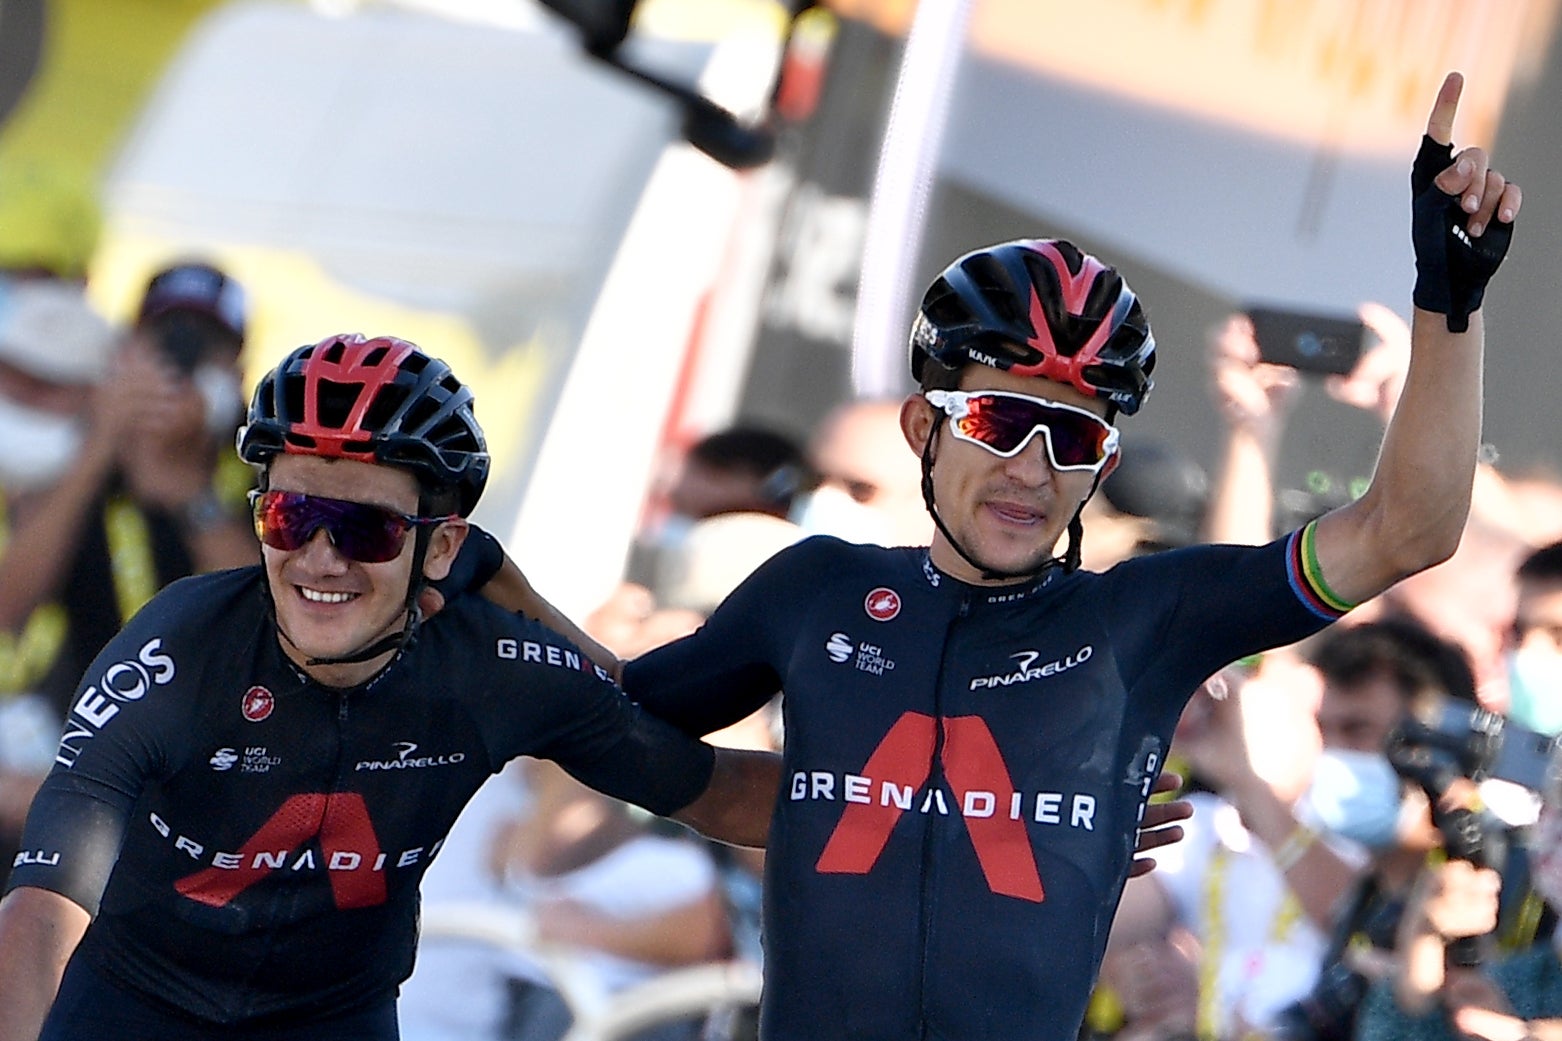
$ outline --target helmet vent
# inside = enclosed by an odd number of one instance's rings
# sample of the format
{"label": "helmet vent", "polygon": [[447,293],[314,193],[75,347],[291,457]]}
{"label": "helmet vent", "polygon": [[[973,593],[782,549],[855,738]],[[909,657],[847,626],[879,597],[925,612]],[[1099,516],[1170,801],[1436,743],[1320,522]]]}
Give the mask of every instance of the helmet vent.
{"label": "helmet vent", "polygon": [[440,408],[439,404],[425,397],[416,401],[408,412],[402,424],[403,428],[410,431],[427,431],[432,440],[439,441],[438,432],[429,429],[437,418]]}
{"label": "helmet vent", "polygon": [[[382,388],[370,402],[365,415],[359,425],[360,429],[371,431],[384,431],[395,427],[394,418],[397,411],[405,399],[405,394],[401,389],[391,385]],[[401,426],[406,428],[404,421]]]}
{"label": "helmet vent", "polygon": [[994,315],[1003,323],[1027,323],[1030,317],[1020,308],[1023,294],[1019,292],[998,258],[984,254],[973,258],[965,267],[966,272]]}
{"label": "helmet vent", "polygon": [[305,388],[305,379],[295,375],[283,375],[279,380],[285,405],[279,414],[285,416],[300,417],[304,415]]}
{"label": "helmet vent", "polygon": [[922,311],[934,326],[941,328],[958,324],[966,320],[967,313],[957,294],[951,291],[946,281],[940,279],[929,293],[922,306]]}

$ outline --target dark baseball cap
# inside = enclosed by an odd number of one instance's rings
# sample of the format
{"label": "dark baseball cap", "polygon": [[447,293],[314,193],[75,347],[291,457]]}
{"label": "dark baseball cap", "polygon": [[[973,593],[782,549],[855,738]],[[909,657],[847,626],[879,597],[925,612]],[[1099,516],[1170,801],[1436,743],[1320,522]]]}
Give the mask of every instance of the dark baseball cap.
{"label": "dark baseball cap", "polygon": [[152,277],[145,293],[138,317],[138,326],[171,312],[186,311],[205,315],[213,319],[242,342],[245,336],[247,313],[245,294],[241,285],[216,267],[203,262],[184,262],[165,268]]}

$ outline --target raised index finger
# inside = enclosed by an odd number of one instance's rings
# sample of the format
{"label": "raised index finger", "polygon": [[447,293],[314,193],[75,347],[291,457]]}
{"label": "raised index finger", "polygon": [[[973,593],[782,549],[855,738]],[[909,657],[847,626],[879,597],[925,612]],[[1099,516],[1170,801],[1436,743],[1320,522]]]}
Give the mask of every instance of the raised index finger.
{"label": "raised index finger", "polygon": [[1426,134],[1439,144],[1446,145],[1451,144],[1454,120],[1463,85],[1462,73],[1450,72],[1443,82],[1428,119]]}

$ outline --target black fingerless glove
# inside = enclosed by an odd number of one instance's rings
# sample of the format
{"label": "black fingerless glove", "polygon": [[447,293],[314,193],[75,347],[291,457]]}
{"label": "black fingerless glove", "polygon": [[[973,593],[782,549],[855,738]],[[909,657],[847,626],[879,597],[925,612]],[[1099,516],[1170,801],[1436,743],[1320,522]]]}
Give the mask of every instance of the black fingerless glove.
{"label": "black fingerless glove", "polygon": [[1479,238],[1472,238],[1467,231],[1468,216],[1462,209],[1460,196],[1447,194],[1434,184],[1434,178],[1453,162],[1453,148],[1424,135],[1412,169],[1412,236],[1417,272],[1412,301],[1421,309],[1445,315],[1448,331],[1457,333],[1467,331],[1469,315],[1480,307],[1485,287],[1505,256],[1512,238],[1513,224],[1494,217]]}
{"label": "black fingerless glove", "polygon": [[475,525],[470,525],[467,536],[446,577],[429,583],[445,598],[447,603],[466,593],[480,590],[498,573],[505,560],[503,548],[495,537]]}

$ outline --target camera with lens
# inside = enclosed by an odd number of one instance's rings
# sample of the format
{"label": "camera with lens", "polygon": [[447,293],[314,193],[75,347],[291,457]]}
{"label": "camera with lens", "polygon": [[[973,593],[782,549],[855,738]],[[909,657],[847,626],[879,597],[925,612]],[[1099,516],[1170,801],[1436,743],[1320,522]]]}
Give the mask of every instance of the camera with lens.
{"label": "camera with lens", "polygon": [[[1492,834],[1487,821],[1475,809],[1442,807],[1439,802],[1457,780],[1503,780],[1541,794],[1556,783],[1558,739],[1515,725],[1499,715],[1466,702],[1439,699],[1419,705],[1392,731],[1385,749],[1397,774],[1425,790],[1448,856],[1487,866],[1501,861],[1502,836]],[[1379,892],[1369,879],[1360,887],[1332,937],[1323,968],[1311,992],[1279,1013],[1273,1035],[1286,1041],[1346,1041],[1352,1036],[1356,1010],[1370,983],[1349,965],[1343,955],[1353,936],[1365,935],[1375,947],[1393,948],[1402,903]],[[1447,955],[1451,963],[1469,966],[1480,964],[1480,947],[1475,937],[1451,941]]]}
{"label": "camera with lens", "polygon": [[1454,777],[1461,776],[1477,782],[1489,779],[1503,780],[1541,794],[1553,782],[1554,760],[1560,739],[1523,728],[1490,711],[1467,703],[1446,701],[1427,706],[1403,720],[1390,737],[1386,753],[1399,774],[1422,785],[1434,799],[1442,794]]}
{"label": "camera with lens", "polygon": [[[1419,784],[1427,794],[1448,858],[1465,860],[1482,867],[1501,867],[1506,859],[1506,830],[1474,808],[1442,805],[1444,796],[1459,777],[1476,783],[1493,780],[1511,783],[1538,795],[1555,789],[1559,739],[1521,727],[1488,710],[1462,702],[1446,701],[1422,706],[1391,733],[1387,748],[1389,761],[1402,776]],[[1480,964],[1480,937],[1466,937],[1450,941],[1446,952],[1450,964],[1472,967]]]}
{"label": "camera with lens", "polygon": [[222,336],[221,328],[214,321],[202,315],[184,311],[173,311],[160,316],[150,324],[153,340],[164,356],[182,374],[187,376],[193,373],[219,343]]}

